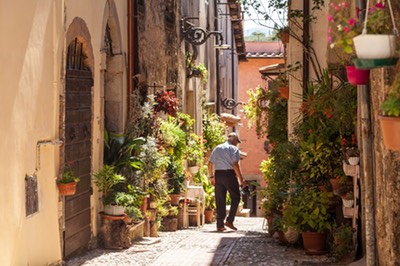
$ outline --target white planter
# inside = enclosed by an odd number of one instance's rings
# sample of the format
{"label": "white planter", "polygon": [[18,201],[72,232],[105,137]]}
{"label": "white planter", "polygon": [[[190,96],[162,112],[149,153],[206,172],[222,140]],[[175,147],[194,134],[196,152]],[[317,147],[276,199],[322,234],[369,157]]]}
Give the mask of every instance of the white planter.
{"label": "white planter", "polygon": [[189,167],[188,168],[190,173],[194,175],[195,173],[196,175],[199,170],[199,166],[191,166]]}
{"label": "white planter", "polygon": [[396,36],[394,35],[367,34],[362,34],[353,38],[354,45],[358,59],[376,59],[391,58],[395,57],[396,43]]}
{"label": "white planter", "polygon": [[349,164],[355,166],[353,165],[358,165],[360,160],[360,158],[358,157],[350,157],[348,158]]}
{"label": "white planter", "polygon": [[344,207],[348,208],[352,208],[354,203],[354,200],[350,200],[342,199]]}
{"label": "white planter", "polygon": [[114,205],[105,205],[104,208],[104,213],[108,215],[113,215],[115,216],[124,215],[125,209],[125,207],[124,206]]}

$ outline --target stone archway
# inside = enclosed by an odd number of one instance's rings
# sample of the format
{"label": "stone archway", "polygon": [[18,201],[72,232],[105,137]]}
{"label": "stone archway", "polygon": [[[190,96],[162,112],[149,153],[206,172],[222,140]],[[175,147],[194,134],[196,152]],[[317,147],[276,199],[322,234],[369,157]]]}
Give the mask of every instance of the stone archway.
{"label": "stone archway", "polygon": [[125,60],[125,54],[123,54],[121,46],[121,33],[114,1],[110,1],[106,10],[104,17],[106,22],[104,26],[104,33],[102,53],[103,63],[105,60],[105,65],[102,69],[104,84],[104,124],[106,129],[112,132],[120,133],[124,132],[126,120],[127,108],[127,94],[125,89],[126,85],[125,71],[126,67]]}

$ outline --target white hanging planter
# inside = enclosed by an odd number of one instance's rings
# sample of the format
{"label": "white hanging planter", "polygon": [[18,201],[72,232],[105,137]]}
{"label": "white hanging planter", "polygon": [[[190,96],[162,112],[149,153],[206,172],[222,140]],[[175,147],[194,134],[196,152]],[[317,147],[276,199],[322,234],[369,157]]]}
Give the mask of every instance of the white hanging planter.
{"label": "white hanging planter", "polygon": [[396,57],[395,51],[396,51],[396,35],[366,34],[362,34],[353,38],[354,45],[358,59],[380,59],[391,58]]}

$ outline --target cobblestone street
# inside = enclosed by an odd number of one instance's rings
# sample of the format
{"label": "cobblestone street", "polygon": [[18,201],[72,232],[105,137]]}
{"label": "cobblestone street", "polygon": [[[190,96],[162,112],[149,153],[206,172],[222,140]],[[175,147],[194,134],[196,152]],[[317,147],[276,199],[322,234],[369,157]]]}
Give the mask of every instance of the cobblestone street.
{"label": "cobblestone street", "polygon": [[67,261],[66,266],[91,265],[147,265],[189,266],[216,265],[274,265],[278,266],[289,265],[307,265],[311,266],[322,265],[331,265],[329,256],[313,256],[305,255],[302,247],[288,247],[280,245],[277,240],[269,236],[267,231],[263,230],[263,218],[253,218],[237,217],[235,223],[238,231],[228,230],[222,233],[216,231],[215,224],[207,224],[201,228],[192,228],[173,232],[160,232],[159,238],[145,238],[141,241],[136,242],[128,249],[117,251],[100,249],[94,250],[80,257]]}

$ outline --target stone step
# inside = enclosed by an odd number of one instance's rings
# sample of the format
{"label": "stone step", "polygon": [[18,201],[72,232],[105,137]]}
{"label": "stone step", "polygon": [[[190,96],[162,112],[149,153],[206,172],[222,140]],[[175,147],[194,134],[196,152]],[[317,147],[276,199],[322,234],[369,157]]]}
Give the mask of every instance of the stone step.
{"label": "stone step", "polygon": [[[245,217],[250,217],[250,215],[251,209],[243,209],[242,205],[241,207],[240,205],[236,213],[236,216]],[[230,205],[227,205],[226,210],[227,216],[229,213],[230,209]]]}

